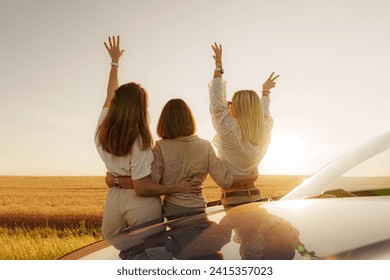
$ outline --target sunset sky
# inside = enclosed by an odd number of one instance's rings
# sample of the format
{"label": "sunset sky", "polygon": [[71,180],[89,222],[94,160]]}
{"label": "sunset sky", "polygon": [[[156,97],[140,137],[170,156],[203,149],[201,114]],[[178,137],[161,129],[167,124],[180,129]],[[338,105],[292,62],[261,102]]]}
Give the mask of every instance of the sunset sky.
{"label": "sunset sky", "polygon": [[281,76],[271,94],[271,111],[274,121],[271,145],[260,167],[260,174],[311,174],[337,156],[357,144],[390,129],[390,1],[384,0],[339,1],[325,0],[270,1],[256,0],[220,0],[98,1],[0,0],[0,34],[2,42],[0,56],[1,97],[0,108],[0,175],[104,175],[105,168],[96,150],[93,139],[97,120],[105,98],[110,60],[103,43],[111,35],[121,35],[121,46],[125,51],[120,63],[119,83],[138,81],[149,91],[151,127],[153,134],[163,105],[171,98],[183,98],[193,110],[198,126],[198,135],[211,141],[214,133],[209,112],[208,84],[212,77],[214,66],[211,44],[217,42],[223,44],[223,59],[229,99],[237,89],[253,89],[259,92],[262,84],[273,70]]}

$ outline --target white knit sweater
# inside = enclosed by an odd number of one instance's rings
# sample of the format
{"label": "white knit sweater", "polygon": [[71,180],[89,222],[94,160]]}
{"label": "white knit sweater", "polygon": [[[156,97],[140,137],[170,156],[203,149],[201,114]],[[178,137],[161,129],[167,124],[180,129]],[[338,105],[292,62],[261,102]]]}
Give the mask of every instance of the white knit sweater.
{"label": "white knit sweater", "polygon": [[269,110],[270,100],[269,96],[262,97],[261,100],[263,107],[265,126],[265,134],[266,132],[265,142],[263,146],[253,145],[249,140],[242,138],[240,126],[237,121],[230,113],[226,97],[226,81],[220,78],[215,78],[209,83],[210,105],[210,110],[213,125],[217,133],[212,143],[218,148],[218,155],[230,171],[235,175],[248,175],[256,172],[259,164],[267,151],[271,136],[271,132],[273,124],[273,120]]}

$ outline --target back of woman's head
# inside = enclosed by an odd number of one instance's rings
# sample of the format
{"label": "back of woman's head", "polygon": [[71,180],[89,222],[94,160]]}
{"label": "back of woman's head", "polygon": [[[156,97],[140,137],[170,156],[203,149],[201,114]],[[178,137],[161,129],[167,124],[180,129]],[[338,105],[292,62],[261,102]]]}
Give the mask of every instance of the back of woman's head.
{"label": "back of woman's head", "polygon": [[148,102],[148,96],[146,90],[136,83],[128,83],[119,87],[115,92],[115,94],[111,101],[106,118],[103,121],[97,130],[97,134],[100,146],[107,152],[116,156],[124,156],[130,154],[133,145],[135,141],[141,140],[140,146],[142,150],[152,147],[152,137],[149,127],[148,110],[147,112]]}
{"label": "back of woman's head", "polygon": [[160,138],[165,139],[174,139],[178,137],[181,137],[193,135],[196,131],[196,125],[195,120],[191,111],[187,104],[181,99],[170,99],[164,107],[161,113],[157,126],[157,133]]}
{"label": "back of woman's head", "polygon": [[235,93],[232,100],[232,104],[234,108],[234,112],[241,129],[241,132],[244,138],[248,139],[252,144],[257,145],[261,145],[263,142],[264,132],[264,118],[261,100],[256,92],[251,90],[242,90]]}

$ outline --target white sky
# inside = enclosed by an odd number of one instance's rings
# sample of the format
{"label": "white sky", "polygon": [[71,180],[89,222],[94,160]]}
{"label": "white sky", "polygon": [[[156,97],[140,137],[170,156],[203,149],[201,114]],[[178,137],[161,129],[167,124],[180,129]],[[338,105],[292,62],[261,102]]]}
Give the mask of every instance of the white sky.
{"label": "white sky", "polygon": [[96,122],[105,98],[110,60],[103,43],[111,35],[121,35],[121,44],[125,52],[120,64],[120,83],[139,81],[149,92],[150,101],[151,129],[153,133],[163,105],[171,98],[183,98],[191,107],[197,120],[199,136],[211,141],[214,134],[208,110],[208,83],[211,79],[214,67],[211,45],[215,41],[223,44],[224,55],[223,59],[229,99],[235,90],[246,88],[257,90],[273,70],[280,75],[277,86],[272,92],[271,113],[274,119],[273,138],[268,152],[260,166],[261,174],[310,174],[341,153],[361,142],[390,128],[390,1],[369,0],[357,1],[305,0],[301,1],[225,0],[88,1],[0,0],[0,36],[2,40],[0,56],[1,97],[0,101],[0,175],[104,175],[105,168],[96,151],[93,140]]}

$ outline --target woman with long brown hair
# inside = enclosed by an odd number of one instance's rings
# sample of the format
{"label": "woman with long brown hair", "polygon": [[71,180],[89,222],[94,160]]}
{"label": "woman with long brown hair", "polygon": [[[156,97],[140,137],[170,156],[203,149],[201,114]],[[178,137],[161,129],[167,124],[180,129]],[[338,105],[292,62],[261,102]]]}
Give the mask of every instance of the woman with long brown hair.
{"label": "woman with long brown hair", "polygon": [[[142,86],[136,83],[129,83],[119,86],[118,77],[119,60],[123,53],[120,47],[120,36],[109,38],[108,43],[104,43],[112,61],[107,90],[107,96],[99,119],[95,137],[95,141],[98,152],[108,171],[118,178],[118,176],[132,176],[132,186],[123,187],[117,182],[116,186],[109,189],[105,203],[102,230],[103,237],[120,250],[127,250],[143,242],[147,236],[140,235],[136,238],[127,236],[124,232],[125,229],[156,223],[163,221],[162,215],[160,195],[178,192],[185,193],[193,191],[190,183],[185,180],[163,187],[153,182],[150,176],[153,159],[153,154],[151,149],[153,142],[149,128],[148,111],[148,94]],[[147,233],[154,233],[163,229],[156,227],[156,231]],[[150,197],[142,197],[140,195]]]}

